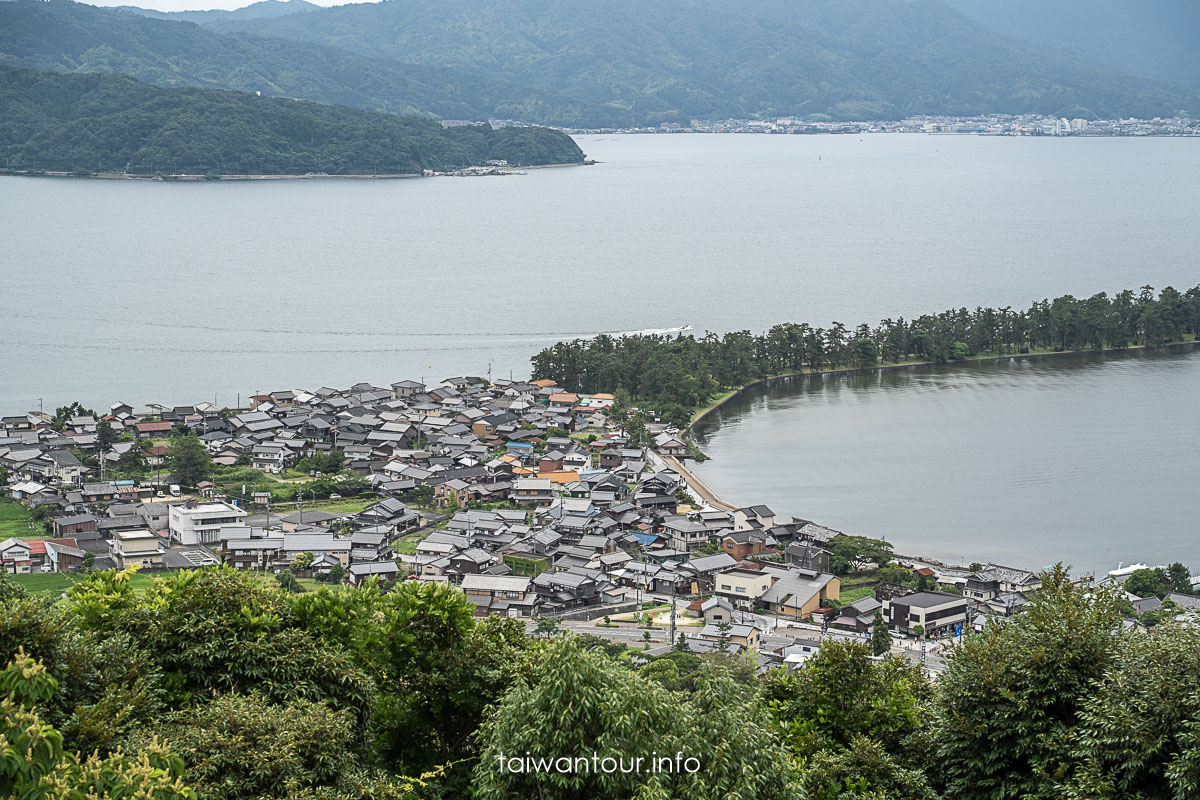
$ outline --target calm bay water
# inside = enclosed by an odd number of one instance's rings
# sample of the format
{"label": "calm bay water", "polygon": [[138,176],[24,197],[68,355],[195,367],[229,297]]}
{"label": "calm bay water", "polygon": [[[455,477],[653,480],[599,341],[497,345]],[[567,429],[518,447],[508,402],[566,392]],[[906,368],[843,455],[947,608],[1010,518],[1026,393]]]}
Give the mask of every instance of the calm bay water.
{"label": "calm bay water", "polygon": [[859,322],[966,305],[1022,305],[1047,295],[1199,282],[1200,142],[1180,139],[1034,139],[905,135],[847,136],[661,135],[583,137],[580,145],[600,166],[533,171],[511,178],[184,184],[0,178],[0,413],[81,400],[89,404],[212,401],[231,406],[241,392],[470,373],[521,376],[533,352],[565,336],[692,324],[699,330],[763,329],[778,321]]}
{"label": "calm bay water", "polygon": [[697,437],[712,460],[695,466],[698,475],[729,502],[766,502],[779,512],[814,520],[844,532],[886,538],[903,554],[936,556],[953,563],[990,560],[1033,569],[1061,560],[1081,571],[1107,572],[1122,562],[1168,563],[1179,560],[1200,571],[1200,463],[1200,345],[1145,352],[935,367],[787,380],[750,391],[714,412],[698,426]]}
{"label": "calm bay water", "polygon": [[[228,406],[256,391],[470,374],[527,375],[530,354],[562,338],[691,324],[699,331],[764,330],[778,321],[857,323],[966,305],[1024,306],[1037,297],[1200,283],[1200,141],[1177,139],[1036,139],[903,135],[847,136],[582,136],[581,146],[600,166],[535,171],[512,178],[176,184],[0,178],[0,414],[80,400],[89,405],[214,402]],[[1041,403],[1048,393],[1015,371],[1003,392],[976,376],[954,390],[976,413],[952,428],[934,417],[912,434],[932,448],[974,449],[974,466],[940,481],[940,504],[958,510],[938,523],[941,540],[908,538],[936,523],[875,485],[841,494],[832,479],[823,485],[750,455],[736,467],[734,442],[759,423],[788,436],[791,416],[753,411],[711,438],[716,461],[705,472],[719,491],[816,519],[955,554],[954,541],[996,539],[997,554],[1017,551],[1008,544],[1038,516],[1023,512],[1038,490],[1067,510],[1083,505],[1040,480],[996,488],[997,502],[973,507],[960,483],[994,484],[983,442],[1009,436],[1012,404]],[[1101,434],[1081,440],[1059,425],[1042,430],[1040,476],[1067,462],[1112,503],[1123,497],[1128,514],[1080,514],[1093,522],[1088,535],[1114,544],[1144,537],[1138,518],[1189,509],[1194,542],[1195,427],[1190,451],[1162,448],[1187,431],[1184,413],[1199,389],[1194,358],[1126,367],[1127,390],[1085,383],[1090,370],[1061,367],[1061,407],[1087,406],[1096,425],[1139,423],[1159,435],[1157,447],[1133,435],[1118,458]],[[784,482],[761,494],[742,491],[754,474]],[[850,389],[837,426],[857,426]],[[929,396],[900,386],[896,398]]]}

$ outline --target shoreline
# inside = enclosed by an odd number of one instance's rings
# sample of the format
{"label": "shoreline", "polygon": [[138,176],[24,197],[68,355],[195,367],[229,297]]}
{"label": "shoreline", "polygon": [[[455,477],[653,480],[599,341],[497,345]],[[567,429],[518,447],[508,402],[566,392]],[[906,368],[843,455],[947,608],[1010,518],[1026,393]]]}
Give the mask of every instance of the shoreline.
{"label": "shoreline", "polygon": [[[865,368],[846,368],[809,372],[802,371],[766,377],[734,389],[697,414],[681,435],[691,435],[695,426],[711,413],[750,389],[777,381],[799,377],[822,377],[855,373],[885,372],[918,367],[936,366],[940,363],[927,361],[887,365]],[[1174,342],[1154,346],[1144,345],[1122,348],[1015,354],[964,359],[946,364],[985,363],[997,364],[1021,358],[1036,359],[1064,356],[1102,355],[1112,353],[1187,347],[1200,350],[1200,337],[1192,341]],[[675,457],[660,455],[666,464],[677,471],[702,502],[722,510],[731,511],[740,507],[725,500]],[[909,555],[893,551],[893,559],[898,562],[905,560],[945,569],[957,569],[941,556]],[[1084,577],[1089,576],[1095,579],[1095,573],[1086,573]]]}
{"label": "shoreline", "polygon": [[1200,347],[1200,338],[1190,341],[1171,342],[1159,345],[1139,345],[1122,348],[1072,350],[981,356],[945,362],[929,361],[920,361],[885,364],[862,368],[852,367],[812,371],[802,370],[764,377],[730,390],[710,405],[697,412],[681,434],[686,435],[694,434],[694,428],[711,413],[741,395],[749,389],[777,381],[799,377],[823,377],[856,373],[881,373],[919,367],[998,363],[1008,362],[1019,359],[1040,360],[1053,357],[1099,355],[1132,352],[1165,348]]}
{"label": "shoreline", "polygon": [[[24,171],[0,169],[0,176],[44,178],[86,179],[95,180],[194,183],[242,181],[321,180],[392,180],[428,177],[442,177],[442,175],[424,175],[420,173],[359,173],[337,174],[324,173],[236,174],[213,174],[183,173],[167,175],[138,175],[123,173],[90,172],[82,173],[56,170]],[[597,162],[573,162],[512,167],[523,170],[586,166]]]}

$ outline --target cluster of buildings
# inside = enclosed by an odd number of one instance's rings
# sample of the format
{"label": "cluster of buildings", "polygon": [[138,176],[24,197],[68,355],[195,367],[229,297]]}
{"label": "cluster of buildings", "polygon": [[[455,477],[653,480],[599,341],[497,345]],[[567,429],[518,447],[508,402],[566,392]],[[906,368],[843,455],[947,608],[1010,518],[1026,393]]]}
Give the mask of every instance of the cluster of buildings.
{"label": "cluster of buildings", "polygon": [[[682,628],[691,650],[756,650],[770,661],[798,664],[820,648],[817,640],[783,640],[770,632],[780,625],[811,623],[850,635],[869,634],[878,612],[896,635],[949,636],[1017,612],[1041,585],[1035,573],[994,565],[975,571],[918,567],[912,575],[958,591],[918,591],[909,585],[879,583],[872,596],[841,606],[841,581],[831,570],[831,543],[844,534],[805,520],[783,518],[762,504],[735,509],[699,504],[676,459],[688,456],[688,446],[668,425],[651,425],[652,446],[635,445],[608,421],[612,395],[571,393],[549,381],[520,381],[457,377],[431,385],[406,379],[382,388],[362,382],[346,389],[284,390],[251,396],[248,409],[221,411],[210,404],[138,410],[119,402],[101,419],[78,415],[56,425],[46,414],[33,413],[0,418],[0,463],[9,477],[3,493],[39,513],[51,529],[47,538],[13,538],[0,542],[0,569],[17,573],[78,571],[85,566],[176,570],[221,563],[243,570],[283,571],[301,564],[302,573],[357,584],[371,578],[431,581],[459,587],[474,604],[476,615],[584,619],[642,610],[644,602],[671,603],[703,621]],[[141,438],[161,439],[181,427],[196,434],[216,464],[282,473],[302,458],[323,455],[364,479],[371,501],[355,513],[271,506],[269,497],[249,499],[231,485],[206,480],[185,495],[168,473],[146,480],[103,480],[89,464],[112,465]],[[98,430],[102,420],[125,437],[100,452]]]}
{"label": "cluster of buildings", "polygon": [[759,119],[691,120],[689,124],[665,123],[654,127],[586,130],[568,130],[572,134],[633,133],[711,133],[832,134],[897,133],[968,134],[1019,136],[1042,135],[1131,136],[1200,136],[1200,120],[1182,116],[1149,119],[1131,118],[1108,120],[1069,119],[1043,115],[1013,115],[991,114],[965,117],[951,116],[915,116],[901,120],[883,121],[813,121],[798,117],[786,117]]}

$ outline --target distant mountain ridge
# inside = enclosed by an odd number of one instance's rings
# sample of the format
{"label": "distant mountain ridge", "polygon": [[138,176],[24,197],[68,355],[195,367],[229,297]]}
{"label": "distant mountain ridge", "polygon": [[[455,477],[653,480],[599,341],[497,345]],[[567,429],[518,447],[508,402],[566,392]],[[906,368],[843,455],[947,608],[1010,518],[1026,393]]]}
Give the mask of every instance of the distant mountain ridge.
{"label": "distant mountain ridge", "polygon": [[1009,38],[934,0],[621,0],[391,0],[339,6],[263,20],[216,19],[211,28],[335,45],[367,56],[479,71],[513,83],[623,109],[626,124],[719,117],[804,115],[837,118],[898,118],[914,114],[1038,113],[1065,116],[1153,116],[1200,109],[1200,94],[1184,86],[1152,78],[1131,77],[1057,51]]}
{"label": "distant mountain ridge", "polygon": [[950,7],[1005,35],[1047,46],[1112,66],[1126,72],[1177,81],[1200,89],[1200,3],[1195,0],[941,0]]}
{"label": "distant mountain ridge", "polygon": [[431,120],[216,89],[154,87],[124,75],[104,74],[71,75],[0,66],[0,154],[11,169],[30,171],[231,174],[345,174],[420,173],[423,169],[446,170],[501,159],[515,165],[581,163],[583,155],[570,136],[547,128],[493,128],[488,125],[446,128]]}
{"label": "distant mountain ridge", "polygon": [[[812,119],[896,119],[918,114],[1028,113],[1082,118],[1200,114],[1200,90],[1154,77],[1134,77],[1095,66],[1082,54],[1010,38],[936,0],[614,0],[396,0],[321,8],[302,0],[268,0],[234,11],[190,12],[203,26],[179,19],[180,14],[103,9],[64,0],[0,2],[0,63],[65,72],[118,71],[157,85],[229,88],[397,113],[470,120],[497,118],[577,128],[687,123],[693,118],[801,116]],[[951,4],[986,6],[985,0],[945,0]],[[1034,0],[994,0],[997,6]],[[1069,5],[1077,0],[1045,0],[1049,4]],[[1119,5],[1127,0],[1096,0]]]}
{"label": "distant mountain ridge", "polygon": [[613,118],[611,112],[597,105],[515,85],[470,72],[363,57],[334,47],[240,34],[224,34],[190,22],[156,19],[135,13],[58,0],[47,1],[0,2],[0,63],[36,69],[67,72],[120,72],[159,86],[196,86],[252,91],[399,114],[420,114],[442,119],[509,119],[568,127],[601,125]]}
{"label": "distant mountain ridge", "polygon": [[317,9],[322,7],[304,0],[260,0],[247,6],[231,10],[214,9],[206,10],[167,12],[133,6],[116,6],[117,10],[128,11],[153,18],[192,22],[202,24],[222,19],[261,19],[270,18]]}

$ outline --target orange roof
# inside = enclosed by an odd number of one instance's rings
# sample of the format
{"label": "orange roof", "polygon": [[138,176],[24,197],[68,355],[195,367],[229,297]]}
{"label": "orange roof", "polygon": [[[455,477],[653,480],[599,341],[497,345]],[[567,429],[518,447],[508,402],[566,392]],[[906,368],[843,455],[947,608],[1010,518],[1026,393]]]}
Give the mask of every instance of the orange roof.
{"label": "orange roof", "polygon": [[517,457],[511,454],[506,454],[499,457],[499,461],[500,460],[507,463],[511,463],[517,461]]}
{"label": "orange roof", "polygon": [[549,401],[554,402],[569,403],[574,404],[578,399],[578,395],[573,393],[558,393],[550,395]]}
{"label": "orange roof", "polygon": [[531,475],[536,474],[532,469],[525,467],[516,466],[513,470],[513,475]]}
{"label": "orange roof", "polygon": [[531,385],[540,387],[545,388],[551,387],[557,385],[556,381],[548,379],[538,379],[530,382]]}
{"label": "orange roof", "polygon": [[546,472],[538,473],[538,477],[548,479],[553,483],[565,484],[574,482],[579,480],[579,474],[575,471],[555,471],[553,472]]}
{"label": "orange roof", "polygon": [[589,396],[593,399],[606,400],[614,400],[615,398],[613,394],[607,393],[597,393]]}

